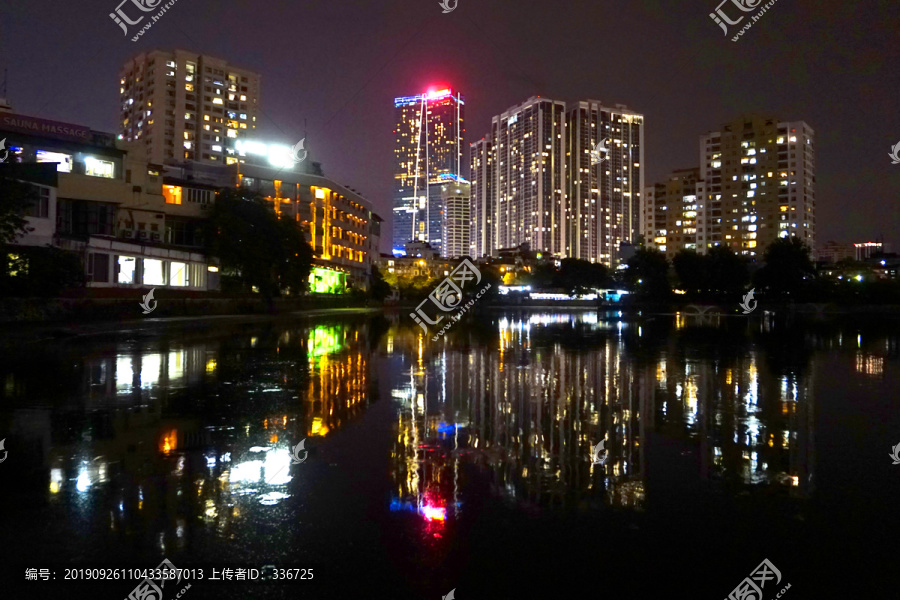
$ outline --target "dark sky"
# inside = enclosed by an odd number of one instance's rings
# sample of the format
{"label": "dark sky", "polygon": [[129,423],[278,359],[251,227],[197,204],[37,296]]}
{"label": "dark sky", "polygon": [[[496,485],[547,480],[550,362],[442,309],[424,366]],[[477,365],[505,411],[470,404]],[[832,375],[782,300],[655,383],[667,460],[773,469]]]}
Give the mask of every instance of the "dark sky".
{"label": "dark sky", "polygon": [[[418,93],[434,82],[445,82],[462,91],[467,103],[467,143],[486,135],[491,117],[535,94],[568,101],[589,98],[626,105],[646,115],[646,184],[652,184],[674,169],[699,165],[698,136],[747,110],[771,113],[783,120],[805,120],[816,130],[817,242],[870,240],[882,235],[900,251],[900,168],[887,156],[900,137],[900,5],[895,0],[853,1],[778,0],[736,44],[708,17],[720,0],[601,0],[594,2],[519,0],[459,0],[456,10],[444,15],[437,0],[342,1],[338,0],[180,0],[135,43],[108,16],[121,0],[0,0],[0,68],[8,68],[8,97],[16,112],[115,132],[120,64],[141,50],[179,48],[221,57],[262,74],[261,133],[290,146],[302,137],[305,118],[308,122],[307,148],[322,162],[326,175],[362,191],[390,223],[393,97]],[[388,250],[390,226],[383,231],[382,248]]]}

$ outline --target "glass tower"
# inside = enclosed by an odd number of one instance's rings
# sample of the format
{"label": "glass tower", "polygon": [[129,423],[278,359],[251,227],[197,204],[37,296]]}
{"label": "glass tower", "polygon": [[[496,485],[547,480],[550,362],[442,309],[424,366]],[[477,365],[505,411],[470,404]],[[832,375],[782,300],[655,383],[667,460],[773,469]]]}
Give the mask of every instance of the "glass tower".
{"label": "glass tower", "polygon": [[[395,161],[393,211],[394,221],[392,247],[395,254],[402,253],[406,243],[410,241],[426,241],[438,250],[442,247],[443,236],[443,213],[439,186],[441,175],[459,175],[462,167],[462,148],[464,129],[464,101],[461,95],[446,88],[427,92],[415,96],[395,98]],[[433,184],[437,189],[431,190]]]}

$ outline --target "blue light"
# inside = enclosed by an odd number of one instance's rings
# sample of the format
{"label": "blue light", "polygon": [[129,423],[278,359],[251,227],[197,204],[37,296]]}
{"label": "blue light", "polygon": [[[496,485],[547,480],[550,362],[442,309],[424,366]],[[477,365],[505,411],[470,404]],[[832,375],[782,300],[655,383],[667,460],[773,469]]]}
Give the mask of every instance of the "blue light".
{"label": "blue light", "polygon": [[452,433],[461,427],[455,424],[439,423],[437,430],[440,433]]}

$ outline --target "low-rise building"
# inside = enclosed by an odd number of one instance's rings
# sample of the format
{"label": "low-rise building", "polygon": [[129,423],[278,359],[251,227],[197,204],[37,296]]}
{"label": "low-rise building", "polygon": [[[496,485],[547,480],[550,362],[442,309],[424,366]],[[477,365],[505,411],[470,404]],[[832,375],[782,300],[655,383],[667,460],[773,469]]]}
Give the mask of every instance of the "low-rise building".
{"label": "low-rise building", "polygon": [[87,276],[88,288],[168,286],[201,290],[216,289],[216,280],[210,281],[207,275],[216,266],[200,249],[174,243],[166,237],[166,204],[163,198],[161,167],[147,164],[141,155],[129,155],[126,144],[117,144],[114,136],[79,125],[51,121],[9,112],[0,112],[0,139],[5,139],[9,154],[4,162],[4,175],[35,187],[39,200],[26,216],[32,231],[16,240],[16,246],[29,247],[51,246],[74,252],[80,256]]}

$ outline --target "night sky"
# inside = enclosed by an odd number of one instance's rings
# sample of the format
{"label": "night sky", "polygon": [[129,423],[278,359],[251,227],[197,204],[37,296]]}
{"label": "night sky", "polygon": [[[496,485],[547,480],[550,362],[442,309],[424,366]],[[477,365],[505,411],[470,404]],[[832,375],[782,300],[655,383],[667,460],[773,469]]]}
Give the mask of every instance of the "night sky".
{"label": "night sky", "polygon": [[698,136],[747,111],[770,113],[782,120],[806,120],[816,132],[817,242],[873,240],[880,235],[900,251],[900,164],[892,165],[888,153],[900,140],[900,6],[895,0],[833,2],[779,0],[735,43],[708,17],[720,0],[559,1],[459,0],[455,11],[443,15],[437,0],[342,1],[338,0],[179,0],[135,43],[109,17],[121,0],[58,1],[0,0],[0,68],[8,69],[8,98],[17,113],[86,125],[101,131],[116,132],[118,108],[118,71],[124,61],[141,51],[181,48],[218,57],[262,74],[260,134],[271,141],[292,145],[302,137],[307,119],[307,148],[331,178],[360,190],[387,221],[382,237],[383,252],[390,246],[393,97],[418,94],[432,84],[445,83],[462,92],[466,101],[466,144],[486,135],[491,117],[535,94],[565,101],[596,99],[610,105],[623,103],[646,115],[646,185],[656,182],[672,170],[699,165]]}

